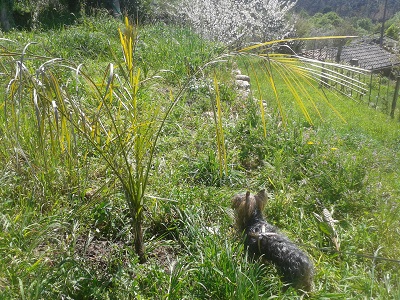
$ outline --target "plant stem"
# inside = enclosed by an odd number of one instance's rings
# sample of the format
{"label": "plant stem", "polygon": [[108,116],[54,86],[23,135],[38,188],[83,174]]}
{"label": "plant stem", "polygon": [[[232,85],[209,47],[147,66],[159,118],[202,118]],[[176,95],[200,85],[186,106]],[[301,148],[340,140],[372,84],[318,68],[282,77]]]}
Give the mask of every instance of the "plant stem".
{"label": "plant stem", "polygon": [[133,222],[133,227],[134,241],[135,251],[139,258],[139,263],[144,264],[146,261],[145,249],[143,240],[142,219],[142,213],[139,213],[138,217],[137,217],[136,221]]}

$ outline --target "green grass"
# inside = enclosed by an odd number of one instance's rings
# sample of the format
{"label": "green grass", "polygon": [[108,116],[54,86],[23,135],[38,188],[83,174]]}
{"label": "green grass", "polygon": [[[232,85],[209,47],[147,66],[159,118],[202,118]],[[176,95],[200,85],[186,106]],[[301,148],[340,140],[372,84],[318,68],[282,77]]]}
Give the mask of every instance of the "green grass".
{"label": "green grass", "polygon": [[[282,291],[282,285],[273,266],[263,266],[246,260],[242,245],[231,227],[230,198],[238,192],[266,187],[271,196],[265,211],[266,217],[309,253],[316,267],[315,286],[311,299],[398,299],[400,295],[400,263],[380,259],[373,256],[396,260],[400,259],[400,177],[400,124],[375,110],[329,93],[329,100],[348,123],[342,122],[326,103],[318,105],[324,120],[311,112],[314,125],[308,124],[281,82],[276,82],[288,120],[286,128],[282,123],[270,90],[263,88],[266,111],[267,134],[265,138],[258,102],[248,99],[240,99],[234,90],[230,73],[231,66],[228,62],[217,67],[227,158],[227,173],[221,177],[220,173],[210,95],[214,71],[192,82],[188,92],[172,112],[160,136],[150,174],[146,196],[144,232],[148,261],[140,265],[134,249],[129,213],[122,188],[87,141],[72,138],[69,151],[56,151],[61,146],[53,120],[43,125],[53,129],[53,134],[42,135],[33,108],[25,97],[19,104],[18,121],[4,101],[4,90],[0,90],[0,251],[0,299],[271,299],[299,299],[295,290]],[[110,53],[121,55],[117,28],[123,25],[115,21],[88,18],[69,28],[39,32],[14,32],[5,36],[19,43],[0,42],[2,46],[19,51],[30,41],[39,42],[27,49],[37,56],[25,62],[31,73],[49,57],[61,56],[77,65],[84,62],[87,71],[100,84],[107,64],[114,59]],[[148,76],[168,74],[148,91],[147,97],[169,90],[177,91],[180,83],[221,51],[217,46],[206,43],[186,29],[161,25],[152,25],[141,29],[137,55],[139,65]],[[341,253],[335,253],[333,243],[314,215],[322,212],[315,199],[319,199],[328,209],[334,208]],[[73,72],[60,68],[54,75],[74,91]],[[1,57],[1,85],[6,86],[11,72],[6,63],[7,58]],[[91,92],[83,87],[80,101],[90,108],[94,103]],[[314,91],[309,91],[316,100],[321,96]],[[255,98],[259,95],[252,76]],[[244,73],[247,66],[239,63]]]}

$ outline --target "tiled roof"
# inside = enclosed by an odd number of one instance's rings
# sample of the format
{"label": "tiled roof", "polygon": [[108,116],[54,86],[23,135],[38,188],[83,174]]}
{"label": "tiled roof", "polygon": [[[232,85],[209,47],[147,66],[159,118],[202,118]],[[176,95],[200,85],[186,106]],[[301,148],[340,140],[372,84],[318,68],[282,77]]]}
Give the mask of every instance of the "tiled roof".
{"label": "tiled roof", "polygon": [[[400,62],[397,56],[381,48],[375,44],[360,43],[358,44],[352,44],[343,46],[340,58],[341,63],[349,64],[357,62],[359,67],[372,71],[391,68],[395,65],[400,64]],[[303,55],[307,57],[325,61],[336,61],[336,59],[338,48],[334,47],[330,48],[326,48],[315,50],[306,51]]]}

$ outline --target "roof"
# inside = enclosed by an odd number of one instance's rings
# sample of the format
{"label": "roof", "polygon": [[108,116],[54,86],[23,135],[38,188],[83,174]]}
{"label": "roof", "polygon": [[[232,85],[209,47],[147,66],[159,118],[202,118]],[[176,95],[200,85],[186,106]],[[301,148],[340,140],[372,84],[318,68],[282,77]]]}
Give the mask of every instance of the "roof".
{"label": "roof", "polygon": [[[343,46],[340,58],[340,63],[356,65],[361,68],[373,71],[388,69],[400,64],[398,57],[375,44],[361,43],[351,44]],[[331,61],[335,61],[338,54],[338,47],[332,47],[330,48],[325,48],[307,51],[303,55],[307,57],[324,61],[328,60]]]}

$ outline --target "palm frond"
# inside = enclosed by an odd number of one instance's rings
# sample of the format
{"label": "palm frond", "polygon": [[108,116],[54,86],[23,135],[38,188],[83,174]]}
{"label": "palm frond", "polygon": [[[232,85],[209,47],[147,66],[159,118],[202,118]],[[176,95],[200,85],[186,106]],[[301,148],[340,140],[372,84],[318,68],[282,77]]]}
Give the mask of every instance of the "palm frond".
{"label": "palm frond", "polygon": [[[331,104],[328,99],[324,90],[325,89],[348,96],[353,93],[361,95],[368,93],[367,84],[356,78],[357,76],[366,74],[368,71],[357,67],[331,62],[320,61],[300,56],[296,54],[287,54],[276,52],[273,46],[294,41],[319,40],[346,39],[352,38],[354,36],[328,36],[326,37],[296,38],[284,39],[264,42],[246,47],[237,52],[240,57],[247,57],[250,62],[251,70],[255,79],[256,87],[260,101],[261,116],[263,121],[264,133],[266,132],[263,108],[262,103],[263,96],[260,86],[268,84],[275,99],[279,113],[284,124],[288,121],[284,111],[284,105],[280,96],[282,89],[289,91],[292,96],[293,102],[299,109],[308,123],[313,124],[313,118],[311,114],[310,109],[315,112],[319,119],[324,119],[318,107],[321,104],[326,105],[336,114],[338,118],[345,122],[344,118],[340,114]],[[317,94],[320,101],[316,101],[312,94]],[[283,82],[283,86],[277,86],[277,78],[279,82]]]}

